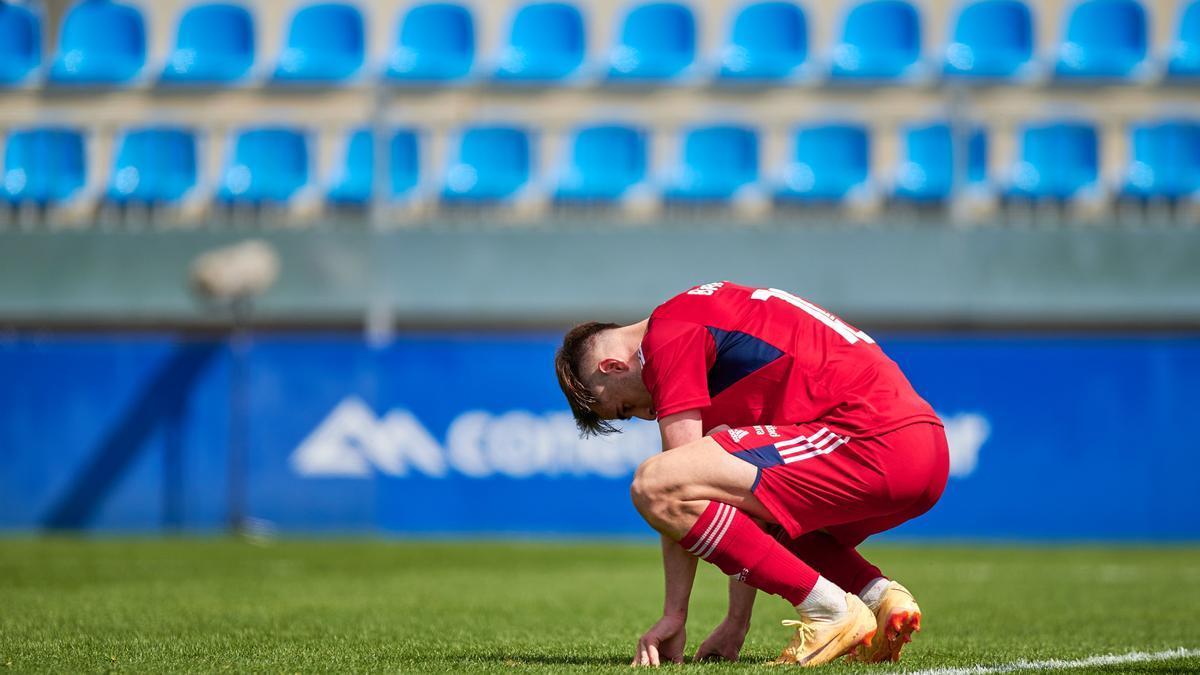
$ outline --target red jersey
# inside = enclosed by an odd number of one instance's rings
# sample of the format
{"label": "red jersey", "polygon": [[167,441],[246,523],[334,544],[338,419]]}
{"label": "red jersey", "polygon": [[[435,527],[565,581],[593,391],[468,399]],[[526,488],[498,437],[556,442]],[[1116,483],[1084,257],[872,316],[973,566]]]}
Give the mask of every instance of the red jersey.
{"label": "red jersey", "polygon": [[705,431],[722,424],[736,426],[800,424],[817,421],[850,436],[875,436],[915,422],[942,423],[929,405],[916,393],[899,368],[869,336],[808,301],[776,289],[756,289],[725,282],[700,285],[665,302],[653,311],[641,347],[642,375],[659,417],[699,408]]}

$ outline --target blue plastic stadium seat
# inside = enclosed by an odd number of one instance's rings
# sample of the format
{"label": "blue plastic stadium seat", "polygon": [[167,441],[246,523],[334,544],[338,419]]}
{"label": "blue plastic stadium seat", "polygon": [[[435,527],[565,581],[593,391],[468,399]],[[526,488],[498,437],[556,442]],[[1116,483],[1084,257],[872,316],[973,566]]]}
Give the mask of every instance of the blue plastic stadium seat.
{"label": "blue plastic stadium seat", "polygon": [[530,136],[524,129],[504,126],[478,126],[464,130],[459,141],[457,156],[447,171],[442,199],[450,203],[483,203],[501,201],[512,197],[530,180],[531,164]]}
{"label": "blue plastic stadium seat", "polygon": [[630,127],[618,125],[598,125],[581,128],[575,132],[570,145],[570,154],[557,186],[555,199],[562,202],[602,202],[619,200],[630,188],[644,180],[646,175],[646,145],[644,131]]}
{"label": "blue plastic stadium seat", "polygon": [[67,84],[116,84],[128,82],[136,77],[145,65],[146,55],[146,41],[144,21],[140,12],[132,6],[107,0],[83,0],[68,11],[63,20],[59,43],[59,52],[50,73],[50,81]]}
{"label": "blue plastic stadium seat", "polygon": [[775,196],[780,202],[805,203],[837,202],[844,200],[854,190],[864,185],[869,177],[870,148],[868,130],[858,125],[837,123],[799,128],[795,135],[794,160],[786,167],[782,184],[776,191]]}
{"label": "blue plastic stadium seat", "polygon": [[977,0],[963,7],[957,19],[952,40],[946,49],[944,70],[946,75],[990,79],[1015,77],[1032,62],[1034,50],[1034,31],[1032,13],[1023,0]]}
{"label": "blue plastic stadium seat", "polygon": [[41,63],[41,45],[40,22],[37,15],[26,7],[9,3],[0,3],[0,87],[19,83],[29,76]]}
{"label": "blue plastic stadium seat", "polygon": [[196,135],[190,130],[176,127],[150,127],[127,131],[120,140],[107,193],[107,200],[118,203],[170,204],[179,202],[197,183]]}
{"label": "blue plastic stadium seat", "polygon": [[756,182],[759,175],[759,158],[757,133],[752,129],[739,126],[718,125],[694,128],[684,135],[681,160],[663,195],[668,201],[683,202],[718,202],[731,200],[739,190]]}
{"label": "blue plastic stadium seat", "polygon": [[1193,0],[1184,6],[1179,19],[1179,30],[1177,38],[1170,48],[1167,75],[1172,78],[1200,78],[1200,0]]}
{"label": "blue plastic stadium seat", "polygon": [[398,29],[397,43],[389,55],[386,75],[393,80],[427,82],[451,81],[463,78],[470,73],[475,55],[475,40],[474,21],[469,10],[457,4],[434,3],[415,6],[404,16]]}
{"label": "blue plastic stadium seat", "polygon": [[364,27],[362,14],[354,5],[341,3],[319,3],[303,7],[296,12],[291,21],[285,46],[280,55],[274,76],[275,80],[285,82],[329,83],[347,80],[360,70],[364,62],[365,44]]}
{"label": "blue plastic stadium seat", "polygon": [[214,84],[234,82],[244,77],[249,71],[255,60],[255,39],[253,17],[247,9],[240,5],[224,3],[194,5],[182,15],[179,23],[175,47],[167,60],[161,79],[168,82]]}
{"label": "blue plastic stadium seat", "polygon": [[[986,136],[982,129],[971,129],[965,133],[966,165],[958,167],[958,159],[961,155],[957,151],[953,130],[947,123],[934,123],[909,127],[903,131],[905,151],[904,160],[897,171],[894,195],[899,200],[920,203],[932,203],[943,202],[952,196],[956,186],[985,183],[987,179],[987,145]],[[962,179],[958,178],[958,171],[966,171]]]}
{"label": "blue plastic stadium seat", "polygon": [[904,77],[919,62],[921,54],[921,35],[920,18],[915,7],[905,0],[868,0],[853,7],[845,18],[841,42],[833,49],[831,76],[835,79],[851,79],[884,80]]}
{"label": "blue plastic stadium seat", "polygon": [[1011,198],[1067,200],[1096,185],[1098,176],[1098,138],[1094,127],[1086,123],[1069,121],[1026,125],[1020,133],[1021,146],[1020,160],[1014,168],[1008,192]]}
{"label": "blue plastic stadium seat", "polygon": [[[332,203],[345,206],[364,206],[369,203],[375,191],[375,161],[374,134],[365,128],[352,132],[347,140],[345,160],[331,186],[327,195],[328,200]],[[389,174],[388,182],[392,199],[403,197],[415,188],[419,180],[418,136],[415,130],[401,129],[393,133],[390,141],[388,170]]]}
{"label": "blue plastic stadium seat", "polygon": [[1129,78],[1145,60],[1147,53],[1147,20],[1144,8],[1138,0],[1084,0],[1074,8],[1067,20],[1066,37],[1058,49],[1057,75],[1062,78],[1109,79]]}
{"label": "blue plastic stadium seat", "polygon": [[12,131],[6,141],[4,174],[1,194],[6,201],[15,204],[34,204],[43,206],[67,201],[79,192],[86,182],[86,168],[84,139],[81,133],[73,129],[57,127],[44,127]]}
{"label": "blue plastic stadium seat", "polygon": [[720,79],[758,81],[783,79],[794,73],[808,58],[808,33],[807,20],[801,8],[792,2],[769,1],[746,5],[734,19],[729,43],[721,50],[719,75]]}
{"label": "blue plastic stadium seat", "polygon": [[539,2],[522,6],[514,16],[509,43],[502,52],[496,77],[503,80],[536,81],[554,81],[566,78],[579,68],[583,62],[586,48],[586,38],[583,18],[579,10],[573,5],[555,2]]}
{"label": "blue plastic stadium seat", "polygon": [[256,204],[269,202],[278,203],[287,202],[300,190],[309,184],[309,160],[307,143],[304,133],[297,129],[281,127],[260,127],[241,131],[235,136],[218,192],[218,199],[223,202]]}
{"label": "blue plastic stadium seat", "polygon": [[1179,199],[1200,194],[1200,123],[1195,120],[1169,120],[1137,124],[1132,127],[1132,158],[1123,192],[1126,196],[1145,199],[1154,198]]}
{"label": "blue plastic stadium seat", "polygon": [[630,10],[624,20],[617,45],[613,48],[609,61],[609,78],[618,81],[665,81],[678,77],[695,62],[696,28],[693,13],[687,6],[678,3],[656,2],[639,5]]}

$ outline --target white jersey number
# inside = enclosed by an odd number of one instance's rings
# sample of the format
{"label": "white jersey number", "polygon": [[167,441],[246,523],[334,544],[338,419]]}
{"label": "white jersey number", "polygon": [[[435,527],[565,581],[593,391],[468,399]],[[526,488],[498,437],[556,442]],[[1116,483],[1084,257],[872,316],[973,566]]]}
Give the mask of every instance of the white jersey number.
{"label": "white jersey number", "polygon": [[766,301],[772,298],[777,298],[800,309],[829,327],[846,339],[851,345],[862,341],[872,345],[876,342],[863,331],[853,329],[839,318],[810,303],[805,300],[785,291],[772,288],[770,289],[756,289],[750,297],[754,300]]}

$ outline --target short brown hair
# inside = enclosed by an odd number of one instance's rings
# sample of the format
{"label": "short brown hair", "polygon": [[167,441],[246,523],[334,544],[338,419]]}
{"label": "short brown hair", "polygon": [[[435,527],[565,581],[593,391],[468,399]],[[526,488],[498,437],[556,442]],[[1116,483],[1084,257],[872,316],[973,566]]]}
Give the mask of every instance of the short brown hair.
{"label": "short brown hair", "polygon": [[585,382],[582,371],[584,358],[595,341],[595,336],[606,330],[618,328],[618,323],[587,322],[576,326],[564,336],[562,347],[558,351],[555,358],[555,367],[559,384],[568,402],[581,435],[586,436],[611,434],[619,431],[616,427],[593,411],[591,407],[599,400]]}

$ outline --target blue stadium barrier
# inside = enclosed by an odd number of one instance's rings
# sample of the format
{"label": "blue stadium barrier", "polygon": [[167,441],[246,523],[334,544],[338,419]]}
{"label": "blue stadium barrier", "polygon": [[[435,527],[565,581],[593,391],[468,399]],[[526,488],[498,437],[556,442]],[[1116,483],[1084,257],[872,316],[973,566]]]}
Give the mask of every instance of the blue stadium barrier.
{"label": "blue stadium barrier", "polygon": [[397,43],[389,55],[385,77],[395,81],[430,82],[446,82],[462,79],[471,72],[475,56],[475,33],[473,16],[467,8],[456,4],[433,3],[414,6],[402,19],[398,29]]}
{"label": "blue stadium barrier", "polygon": [[584,61],[586,49],[586,34],[583,17],[578,8],[570,4],[558,2],[536,2],[519,7],[513,19],[509,41],[502,51],[495,77],[501,80],[529,82],[552,82],[566,79],[578,70]]}
{"label": "blue stadium barrier", "polygon": [[1174,200],[1200,195],[1200,122],[1193,120],[1169,120],[1137,123],[1130,130],[1131,137],[1132,159],[1126,174],[1126,182],[1122,189],[1123,196],[1140,199],[1160,198]]}
{"label": "blue stadium barrier", "polygon": [[850,196],[852,192],[865,186],[869,177],[870,139],[867,129],[859,125],[834,123],[800,128],[794,134],[794,158],[785,168],[782,182],[775,191],[776,200],[785,203],[818,203],[839,202]]}
{"label": "blue stadium barrier", "polygon": [[309,158],[307,141],[303,132],[292,128],[267,126],[242,130],[233,139],[217,195],[219,201],[230,203],[255,204],[287,202],[309,184]]}
{"label": "blue stadium barrier", "polygon": [[693,12],[687,5],[667,2],[653,2],[635,6],[626,14],[620,30],[620,36],[609,57],[609,79],[620,82],[665,82],[681,77],[694,64],[696,45],[696,27]]}
{"label": "blue stadium barrier", "polygon": [[41,127],[13,131],[8,135],[5,150],[5,163],[2,190],[2,198],[11,204],[31,204],[41,206],[64,203],[76,196],[86,184],[86,162],[84,136],[78,130],[60,127]]}
{"label": "blue stadium barrier", "polygon": [[[904,160],[897,171],[893,196],[899,200],[918,203],[938,203],[948,200],[958,187],[984,184],[987,180],[987,137],[982,129],[976,128],[965,131],[963,139],[955,139],[954,129],[944,122],[911,126],[902,131],[904,142]],[[964,149],[966,154],[964,166],[957,165]],[[960,148],[959,143],[965,144],[965,148]]]}
{"label": "blue stadium barrier", "polygon": [[196,138],[194,132],[188,129],[173,127],[150,127],[125,131],[119,140],[106,197],[109,201],[120,204],[136,203],[143,204],[171,204],[180,202],[197,184],[197,165]]}
{"label": "blue stadium barrier", "polygon": [[1034,23],[1029,7],[1023,0],[977,0],[962,7],[954,26],[953,36],[945,52],[944,74],[952,77],[998,79],[1017,77],[1030,67],[1034,53]]}
{"label": "blue stadium barrier", "polygon": [[249,72],[255,61],[255,43],[254,20],[249,10],[238,4],[223,3],[198,4],[188,9],[181,17],[177,31],[176,46],[169,56],[161,78],[164,82],[202,84],[228,84],[243,79]]}
{"label": "blue stadium barrier", "polygon": [[[340,166],[327,194],[327,200],[336,205],[362,207],[369,203],[375,191],[375,141],[373,132],[364,128],[352,132],[347,140],[345,160]],[[389,142],[388,175],[389,199],[401,198],[411,192],[419,184],[419,161],[417,132],[410,129],[400,129],[392,133]]]}
{"label": "blue stadium barrier", "polygon": [[465,130],[458,141],[457,155],[447,171],[442,196],[445,202],[454,204],[487,203],[501,201],[514,197],[531,179],[531,144],[528,132],[520,127],[498,126],[474,126]]}
{"label": "blue stadium barrier", "polygon": [[1056,76],[1067,79],[1123,79],[1133,77],[1145,61],[1147,54],[1147,20],[1144,6],[1137,0],[1084,0],[1077,4],[1067,19],[1067,27],[1063,43],[1058,48]]}
{"label": "blue stadium barrier", "polygon": [[1200,0],[1193,0],[1183,6],[1179,19],[1179,28],[1177,38],[1171,46],[1168,55],[1167,75],[1171,78],[1200,78]]}
{"label": "blue stadium barrier", "polygon": [[1020,159],[1013,169],[1008,192],[1008,197],[1035,200],[1041,199],[1066,200],[1097,186],[1099,169],[1098,156],[1098,137],[1094,126],[1083,122],[1062,121],[1024,126],[1020,132]]}
{"label": "blue stadium barrier", "polygon": [[803,10],[793,2],[768,1],[745,5],[734,18],[728,43],[721,51],[718,78],[729,81],[768,81],[786,79],[796,74],[808,59],[808,22]]}
{"label": "blue stadium barrier", "polygon": [[39,17],[35,12],[23,6],[10,3],[0,3],[0,87],[19,84],[35,72],[40,65],[42,56],[41,29]]}
{"label": "blue stadium barrier", "polygon": [[833,48],[831,77],[835,80],[889,80],[903,78],[913,74],[921,59],[921,32],[920,17],[916,8],[905,0],[867,0],[854,5],[845,17],[840,42]]}
{"label": "blue stadium barrier", "polygon": [[684,133],[680,162],[673,170],[664,191],[664,198],[669,201],[699,203],[729,201],[741,190],[756,183],[759,175],[758,133],[752,128],[730,125],[714,125],[693,128]]}
{"label": "blue stadium barrier", "polygon": [[558,181],[554,196],[557,201],[576,203],[609,202],[619,200],[632,188],[645,180],[647,165],[645,132],[633,127],[607,124],[583,127],[575,131],[570,141],[570,151]]}
{"label": "blue stadium barrier", "polygon": [[[219,531],[229,522],[230,474],[244,478],[246,514],[284,533],[344,532],[428,535],[655,536],[629,503],[629,484],[636,465],[660,450],[656,424],[633,421],[615,438],[580,440],[550,368],[561,334],[403,333],[387,345],[370,344],[360,333],[265,333],[254,337],[238,370],[225,344],[158,333],[11,335],[0,342],[0,510],[0,531],[79,527],[97,532]],[[1185,487],[1196,466],[1191,421],[1200,405],[1200,340],[1193,336],[1129,336],[930,334],[891,336],[872,333],[947,424],[951,478],[939,505],[891,536],[946,539],[1183,541],[1200,539],[1195,494]],[[230,391],[243,391],[245,426],[230,425]],[[245,463],[230,465],[230,434],[246,447]],[[1133,425],[1140,445],[1131,449],[1124,425]]]}
{"label": "blue stadium barrier", "polygon": [[332,83],[346,80],[354,76],[361,68],[364,62],[365,44],[363,17],[357,6],[343,3],[319,3],[302,7],[296,12],[291,21],[285,46],[279,57],[273,79],[280,82]]}
{"label": "blue stadium barrier", "polygon": [[127,83],[139,75],[146,62],[146,39],[144,21],[141,13],[133,6],[107,0],[84,0],[67,11],[61,27],[58,55],[50,71],[50,79],[53,83],[87,85],[111,85]]}

